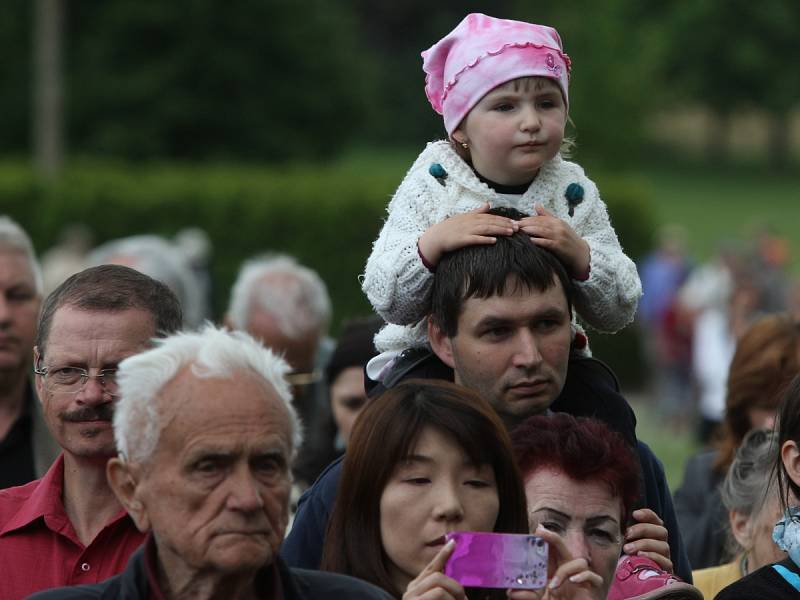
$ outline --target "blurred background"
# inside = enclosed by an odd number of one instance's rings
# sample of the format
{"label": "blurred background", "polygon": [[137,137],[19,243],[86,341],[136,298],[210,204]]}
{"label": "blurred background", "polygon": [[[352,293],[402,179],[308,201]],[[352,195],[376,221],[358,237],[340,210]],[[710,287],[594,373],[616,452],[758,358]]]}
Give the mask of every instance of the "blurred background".
{"label": "blurred background", "polygon": [[[470,11],[556,26],[573,61],[570,97],[574,157],[598,184],[625,250],[640,265],[646,293],[638,323],[613,336],[590,335],[595,355],[611,364],[639,409],[640,425],[670,469],[671,453],[682,456],[695,444],[694,427],[703,414],[704,376],[692,361],[700,352],[711,357],[752,315],[777,310],[800,311],[796,253],[800,248],[800,71],[796,66],[800,4],[794,0],[658,2],[651,0],[581,0],[553,3],[501,0],[491,2],[403,0],[399,2],[251,0],[157,2],[144,0],[5,0],[0,29],[0,209],[28,230],[55,283],[82,262],[91,248],[131,235],[157,235],[179,249],[202,276],[206,315],[219,319],[241,261],[269,249],[289,253],[322,275],[334,303],[333,335],[345,318],[370,312],[357,279],[379,229],[392,192],[425,142],[444,136],[441,118],[432,111],[424,95],[420,53],[449,31]],[[723,315],[724,328],[707,325],[708,313]]]}

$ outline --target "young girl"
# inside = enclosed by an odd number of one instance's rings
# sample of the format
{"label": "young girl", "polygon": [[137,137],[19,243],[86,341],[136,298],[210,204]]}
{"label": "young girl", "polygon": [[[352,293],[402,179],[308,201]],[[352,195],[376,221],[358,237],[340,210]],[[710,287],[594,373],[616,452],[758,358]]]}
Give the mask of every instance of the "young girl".
{"label": "young girl", "polygon": [[[374,308],[389,324],[376,338],[376,347],[382,352],[426,345],[422,321],[428,311],[432,275],[442,254],[467,245],[494,243],[495,237],[521,230],[530,235],[533,242],[553,251],[566,265],[577,284],[576,307],[586,323],[601,331],[618,331],[633,319],[642,289],[634,263],[623,253],[596,187],[579,166],[563,159],[560,154],[568,112],[569,57],[564,53],[558,32],[550,27],[471,13],[447,36],[422,54],[426,94],[434,109],[443,116],[449,140],[429,143],[408,172],[388,207],[389,214],[366,265],[362,286]],[[533,216],[517,221],[485,213],[494,206],[510,206]]]}

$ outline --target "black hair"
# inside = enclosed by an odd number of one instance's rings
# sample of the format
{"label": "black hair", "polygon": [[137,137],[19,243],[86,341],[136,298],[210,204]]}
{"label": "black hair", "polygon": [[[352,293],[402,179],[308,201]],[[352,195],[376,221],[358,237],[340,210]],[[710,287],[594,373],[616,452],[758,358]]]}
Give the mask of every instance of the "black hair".
{"label": "black hair", "polygon": [[[529,290],[547,291],[559,280],[564,291],[571,316],[573,300],[573,283],[561,261],[551,252],[533,243],[528,234],[519,231],[509,236],[498,235],[494,244],[467,246],[445,254],[439,262],[433,284],[431,300],[431,320],[448,337],[456,336],[458,321],[465,301],[470,298],[486,298],[515,292],[520,285]],[[491,209],[488,213],[519,220],[528,215],[511,208],[499,207]]]}

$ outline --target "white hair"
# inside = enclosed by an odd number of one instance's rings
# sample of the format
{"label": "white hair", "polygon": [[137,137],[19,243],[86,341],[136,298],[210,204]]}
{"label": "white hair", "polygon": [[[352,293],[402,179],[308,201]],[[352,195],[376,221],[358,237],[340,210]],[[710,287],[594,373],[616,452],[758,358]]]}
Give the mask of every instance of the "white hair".
{"label": "white hair", "polygon": [[249,260],[242,267],[232,290],[228,314],[231,323],[236,329],[247,330],[251,313],[254,308],[267,312],[275,318],[282,333],[291,339],[297,339],[313,331],[323,334],[327,331],[331,316],[331,302],[326,286],[317,273],[301,265],[291,255],[273,254]]}
{"label": "white hair", "polygon": [[92,250],[88,258],[88,265],[95,266],[112,263],[129,266],[167,285],[175,294],[180,302],[183,313],[184,327],[192,329],[199,327],[208,316],[206,304],[202,286],[192,269],[188,258],[180,247],[161,237],[154,235],[139,235],[110,241]]}
{"label": "white hair", "polygon": [[36,294],[40,297],[43,293],[43,281],[41,268],[38,261],[30,238],[21,226],[9,217],[4,215],[0,215],[0,251],[6,251],[10,250],[23,253],[28,260],[35,287]]}
{"label": "white hair", "polygon": [[285,377],[290,368],[284,360],[244,332],[230,332],[208,323],[198,332],[184,332],[154,341],[154,348],[128,358],[120,363],[118,373],[119,392],[120,396],[115,408],[113,423],[115,440],[120,456],[127,460],[147,462],[153,454],[162,428],[167,401],[158,402],[160,391],[187,365],[196,378],[235,378],[238,371],[248,371],[261,378],[274,389],[288,411],[293,455],[302,444],[302,431]]}

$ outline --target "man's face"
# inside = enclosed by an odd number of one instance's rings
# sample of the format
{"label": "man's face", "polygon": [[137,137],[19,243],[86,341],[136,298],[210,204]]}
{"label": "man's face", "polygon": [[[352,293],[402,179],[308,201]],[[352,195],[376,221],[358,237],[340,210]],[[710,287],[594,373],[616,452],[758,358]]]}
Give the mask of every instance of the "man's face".
{"label": "man's face", "polygon": [[[68,367],[88,369],[91,376],[104,369],[116,369],[119,362],[145,349],[156,332],[152,315],[143,309],[129,309],[121,311],[84,310],[68,305],[57,309],[52,319],[44,356],[40,356],[36,350],[39,365],[52,373]],[[50,431],[66,453],[85,458],[104,458],[116,454],[111,423],[115,398],[97,378],[90,378],[81,392],[63,392],[54,384],[52,376],[36,375],[36,387]]]}
{"label": "man's face", "polygon": [[273,389],[251,373],[239,370],[232,379],[196,378],[188,368],[163,388],[159,398],[164,426],[151,460],[143,467],[134,495],[141,508],[130,511],[140,529],[151,529],[157,541],[159,558],[168,573],[174,568],[180,572],[213,571],[228,573],[254,570],[275,560],[287,526],[290,488],[290,458],[292,449],[288,411]]}
{"label": "man's face", "polygon": [[42,298],[36,292],[35,281],[28,258],[23,252],[0,249],[0,373],[8,371],[16,372],[28,365],[33,347],[38,313]]}
{"label": "man's face", "polygon": [[567,371],[571,340],[570,313],[561,282],[554,278],[554,284],[544,292],[519,286],[512,279],[507,282],[505,295],[486,298],[470,298],[464,303],[462,313],[459,318],[457,334],[451,338],[444,336],[433,324],[429,329],[431,341],[435,352],[445,363],[454,368],[457,382],[479,393],[500,413],[516,416],[527,416],[545,411],[559,395],[563,387]]}

